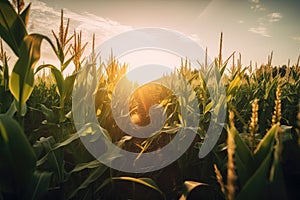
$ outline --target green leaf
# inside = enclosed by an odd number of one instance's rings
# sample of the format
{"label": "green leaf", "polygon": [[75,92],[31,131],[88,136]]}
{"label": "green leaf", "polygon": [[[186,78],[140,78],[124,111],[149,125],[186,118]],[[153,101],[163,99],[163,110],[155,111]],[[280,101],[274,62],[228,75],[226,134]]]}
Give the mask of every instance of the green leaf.
{"label": "green leaf", "polygon": [[270,84],[269,83],[267,88],[266,86],[265,92],[264,99],[267,100],[269,99],[269,95],[270,95],[272,90],[273,91],[276,89],[278,81],[278,77],[277,77],[275,78],[274,78]]}
{"label": "green leaf", "polygon": [[34,84],[34,68],[36,64],[40,57],[40,49],[41,43],[45,36],[40,35],[36,34],[32,34],[25,37],[21,45],[20,50],[20,56],[13,69],[9,83],[9,87],[12,93],[19,105],[18,112],[20,112],[25,103],[31,94],[33,90]]}
{"label": "green leaf", "polygon": [[63,98],[65,83],[64,78],[61,72],[62,71],[60,71],[56,68],[51,68],[51,72],[56,82],[59,96],[62,98]]}
{"label": "green leaf", "polygon": [[64,62],[61,69],[62,73],[68,66],[73,59],[74,57],[73,55],[72,57],[68,59],[65,63]]}
{"label": "green leaf", "polygon": [[220,75],[222,76],[226,68],[226,65],[224,65],[220,70]]}
{"label": "green leaf", "polygon": [[13,97],[9,90],[5,90],[4,86],[0,85],[0,113],[8,112],[9,109],[12,103],[14,98]]}
{"label": "green leaf", "polygon": [[3,69],[2,67],[3,75],[3,82],[1,83],[0,84],[4,86],[4,91],[8,91],[9,89],[9,84],[8,86],[9,80],[9,70],[8,63],[8,59],[5,55],[3,62],[2,60],[3,64]]}
{"label": "green leaf", "polygon": [[6,117],[11,117],[12,118],[17,110],[16,105],[14,100],[11,104],[10,108],[9,108],[5,114],[6,115],[8,116]]}
{"label": "green leaf", "polygon": [[[143,178],[125,177],[112,177],[107,179],[94,191],[98,192],[105,188],[108,184],[112,184],[114,185],[118,183],[122,183],[128,182],[136,184],[140,184],[139,185],[144,187],[144,188],[152,190],[158,193],[159,195],[158,199],[159,198],[161,198],[165,199],[163,192],[161,191],[157,185],[152,179],[148,178]],[[138,186],[133,186],[134,188]],[[125,185],[121,185],[122,187]],[[147,196],[149,194],[148,192]],[[135,192],[134,190],[133,192]]]}
{"label": "green leaf", "polygon": [[216,78],[218,84],[220,82],[221,78],[222,75],[220,74],[219,67],[217,63],[215,63],[214,68],[214,73],[216,74],[214,74]]}
{"label": "green leaf", "polygon": [[203,115],[204,113],[204,115],[209,112],[210,112],[213,106],[213,101],[212,101],[206,105],[204,111]]}
{"label": "green leaf", "polygon": [[47,163],[51,170],[55,172],[55,174],[57,177],[59,182],[62,182],[64,179],[64,167],[63,152],[59,150],[53,150],[54,146],[55,146],[56,142],[52,136],[51,136],[47,138],[43,138],[43,136],[35,145],[35,146],[39,145],[43,147],[47,155]]}
{"label": "green leaf", "polygon": [[74,173],[79,172],[86,169],[93,169],[98,167],[102,164],[97,160],[93,160],[93,161],[86,163],[80,163],[75,166],[73,170],[68,173],[70,174]]}
{"label": "green leaf", "polygon": [[47,121],[50,122],[56,122],[57,120],[57,118],[53,110],[46,107],[45,105],[41,104],[40,103],[42,113],[45,115]]}
{"label": "green leaf", "polygon": [[274,125],[273,125],[269,131],[266,134],[260,142],[254,152],[254,163],[256,166],[260,165],[260,164],[265,158],[268,154],[269,152],[273,150],[273,148],[275,140],[275,135],[278,130],[279,126],[278,124]]}
{"label": "green leaf", "polygon": [[76,190],[70,195],[68,199],[70,199],[76,196],[77,193],[82,190],[86,188],[91,184],[98,180],[99,180],[99,179],[104,173],[106,171],[108,167],[102,164],[100,164],[100,166],[93,170],[90,174]]}
{"label": "green leaf", "polygon": [[30,10],[31,4],[30,2],[29,4],[23,11],[20,15],[21,19],[22,19],[25,26],[26,27],[28,23]]}
{"label": "green leaf", "polygon": [[237,74],[236,75],[232,81],[231,80],[227,89],[227,94],[234,94],[236,90],[240,85],[241,81],[240,76],[241,75]]}
{"label": "green leaf", "polygon": [[36,159],[35,154],[23,131],[18,123],[13,119],[4,115],[0,115],[0,173],[0,192],[13,192],[18,195],[21,195],[25,190],[24,186],[26,186],[32,177],[35,170],[36,164]]}
{"label": "green leaf", "polygon": [[223,62],[223,66],[221,70],[220,69],[220,73],[222,76],[225,71],[227,65],[230,59],[234,56],[235,52],[235,51]]}
{"label": "green leaf", "polygon": [[283,178],[282,170],[281,168],[280,161],[279,159],[281,154],[280,150],[277,149],[280,147],[276,147],[275,151],[274,152],[274,158],[271,168],[270,172],[270,176],[269,178],[271,182],[275,180],[282,180]]}
{"label": "green leaf", "polygon": [[[192,181],[185,181],[183,185],[183,193],[181,197],[180,196],[180,200],[197,199],[215,199],[217,195],[217,193],[212,187],[205,183],[198,182]],[[221,193],[219,196],[220,197],[221,197]]]}
{"label": "green leaf", "polygon": [[25,102],[21,107],[20,107],[19,103],[14,99],[14,101],[13,101],[15,105],[15,107],[20,114],[21,116],[25,116],[27,112],[27,106]]}
{"label": "green leaf", "polygon": [[125,177],[115,177],[111,178],[113,180],[117,180],[128,181],[136,183],[138,183],[145,186],[157,191],[158,192],[161,194],[163,194],[163,192],[159,189],[157,185],[152,179],[148,178],[141,178]]}
{"label": "green leaf", "polygon": [[58,37],[54,34],[53,34],[55,38],[57,46],[57,50],[55,50],[56,55],[59,60],[61,64],[64,63],[65,56],[61,45]]}
{"label": "green leaf", "polygon": [[240,157],[240,155],[239,154],[235,154],[235,161],[236,167],[238,178],[242,186],[244,186],[253,173],[252,166],[251,168],[252,164],[251,162],[251,166],[248,166],[246,162],[245,164]]}
{"label": "green leaf", "polygon": [[38,67],[35,73],[35,74],[41,70],[45,68],[49,68],[51,71],[52,75],[54,78],[56,83],[57,91],[57,92],[61,98],[62,98],[62,97],[64,93],[65,83],[63,82],[65,82],[62,72],[57,69],[54,65],[50,64],[45,64],[47,65],[42,65]]}
{"label": "green leaf", "polygon": [[244,141],[240,136],[240,135],[234,126],[233,126],[229,128],[228,134],[232,134],[233,137],[235,142],[236,147],[235,152],[236,160],[237,170],[239,177],[240,180],[243,186],[250,176],[254,171],[253,164],[254,158],[252,153],[245,142]]}
{"label": "green leaf", "polygon": [[273,159],[272,165],[270,171],[270,178],[269,178],[271,182],[274,181],[283,180],[283,175],[280,162],[281,162],[281,156],[283,147],[284,149],[283,144],[284,136],[290,133],[290,127],[285,126],[281,126],[280,128],[281,130],[280,134],[278,131],[275,135],[275,139],[276,143],[274,148]]}
{"label": "green leaf", "polygon": [[253,199],[261,199],[261,196],[264,191],[268,185],[269,181],[268,177],[271,161],[272,151],[269,151],[264,159],[255,172],[250,178],[239,193],[236,199],[236,200]]}
{"label": "green leaf", "polygon": [[55,150],[68,145],[79,138],[80,134],[81,133],[73,133],[75,134],[70,134],[64,141],[60,143],[56,143],[56,144],[53,149]]}
{"label": "green leaf", "polygon": [[202,185],[206,185],[208,184],[192,181],[185,181],[184,184],[182,197],[179,199],[187,199],[190,192],[197,187],[198,187]]}
{"label": "green leaf", "polygon": [[27,185],[27,189],[26,193],[23,197],[23,199],[40,199],[42,194],[46,193],[48,190],[50,184],[52,173],[44,171],[45,172],[40,172],[36,171],[34,174],[33,178],[32,178],[30,183]]}
{"label": "green leaf", "polygon": [[[43,164],[47,161],[47,158],[49,154],[58,149],[64,147],[68,145],[79,138],[81,136],[83,136],[89,134],[94,134],[95,132],[95,127],[97,127],[97,125],[89,123],[88,123],[84,125],[77,133],[71,134],[62,142],[61,143],[57,143],[52,147],[51,151],[48,151],[45,156],[44,156],[40,159],[37,162],[37,166],[41,166]],[[36,144],[34,144],[34,147],[38,149],[41,144],[42,143],[36,142]]]}
{"label": "green leaf", "polygon": [[0,0],[0,35],[2,39],[6,42],[16,55],[17,56],[19,56],[20,52],[19,53],[20,47],[24,38],[27,34],[27,31],[24,23],[20,16],[18,15],[12,5],[6,0]]}
{"label": "green leaf", "polygon": [[72,94],[74,84],[76,77],[77,74],[73,74],[67,77],[66,78],[64,82],[65,86],[64,84],[63,99],[66,100],[68,98],[70,98]]}

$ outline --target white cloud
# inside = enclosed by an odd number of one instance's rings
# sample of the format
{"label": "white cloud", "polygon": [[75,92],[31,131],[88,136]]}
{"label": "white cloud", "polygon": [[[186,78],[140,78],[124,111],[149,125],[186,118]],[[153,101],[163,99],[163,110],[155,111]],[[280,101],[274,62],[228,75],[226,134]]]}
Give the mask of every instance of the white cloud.
{"label": "white cloud", "polygon": [[249,31],[254,33],[257,34],[258,34],[264,37],[271,37],[268,33],[268,31],[266,27],[262,26],[257,26],[259,27],[255,27],[249,28]]}
{"label": "white cloud", "polygon": [[295,40],[295,41],[300,43],[300,36],[291,36],[293,37],[289,37],[294,40]]}
{"label": "white cloud", "polygon": [[258,34],[265,37],[270,37],[272,36],[268,33],[268,29],[267,28],[271,26],[272,23],[277,22],[281,20],[283,16],[280,14],[282,13],[274,12],[262,17],[258,18],[257,23],[258,23],[257,27],[253,27],[248,29],[248,31]]}
{"label": "white cloud", "polygon": [[268,14],[268,20],[270,23],[277,22],[281,20],[283,16],[282,17],[281,13],[275,12],[273,13]]}
{"label": "white cloud", "polygon": [[[82,13],[78,13],[71,11],[67,9],[64,9],[64,21],[66,25],[67,21],[67,18],[70,18],[70,23],[69,32],[71,36],[74,30],[78,31],[82,31],[82,35],[83,45],[85,42],[89,42],[85,52],[89,54],[91,47],[92,36],[95,32],[96,38],[96,45],[100,45],[104,41],[122,32],[132,29],[132,27],[123,25],[118,22],[105,18],[94,15],[86,12]],[[60,10],[52,8],[46,3],[36,0],[32,0],[32,3],[30,17],[28,27],[30,33],[40,33],[52,38],[52,29],[56,33],[58,33],[61,13]],[[50,61],[56,60],[49,46],[45,46],[45,60]]]}
{"label": "white cloud", "polygon": [[[70,18],[69,36],[70,34],[70,37],[75,29],[77,32],[82,31],[82,44],[88,43],[83,56],[88,56],[91,51],[92,40],[92,36],[95,32],[96,38],[96,47],[106,40],[118,34],[126,31],[132,29],[132,27],[123,25],[118,22],[111,20],[107,18],[100,17],[86,12],[82,13],[78,13],[71,11],[67,9],[64,9],[64,20],[65,26],[67,22],[67,18]],[[58,34],[60,22],[61,15],[61,11],[48,5],[47,3],[36,0],[32,0],[31,10],[28,25],[28,33],[39,33],[48,36],[54,42],[52,33],[52,29],[53,31]],[[56,66],[59,66],[59,62],[50,46],[47,42],[44,42],[41,51],[41,58],[37,65],[46,63],[50,63]],[[72,69],[74,69],[73,63],[71,63],[69,68],[64,71],[65,75],[72,73]],[[13,57],[10,61],[13,65],[17,59]]]}
{"label": "white cloud", "polygon": [[257,11],[262,11],[267,10],[259,4],[254,4],[256,5],[252,5],[251,8],[252,10]]}
{"label": "white cloud", "polygon": [[272,23],[280,21],[283,17],[281,14],[282,13],[275,12],[277,13],[273,12],[275,13],[271,13],[262,17],[258,18],[257,21],[259,25],[260,26],[271,25]]}
{"label": "white cloud", "polygon": [[242,20],[238,20],[237,23],[242,24],[245,22]]}
{"label": "white cloud", "polygon": [[256,12],[257,11],[262,11],[267,10],[265,8],[261,6],[260,1],[261,0],[250,0],[250,1],[252,4],[250,8]]}

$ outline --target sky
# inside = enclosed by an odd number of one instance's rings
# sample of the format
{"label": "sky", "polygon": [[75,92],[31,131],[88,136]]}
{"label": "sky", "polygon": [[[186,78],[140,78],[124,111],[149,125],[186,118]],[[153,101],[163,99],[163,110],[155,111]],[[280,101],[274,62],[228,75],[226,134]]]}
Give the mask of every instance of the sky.
{"label": "sky", "polygon": [[[93,33],[96,33],[96,45],[99,45],[106,40],[120,33],[137,28],[150,27],[157,27],[166,28],[181,32],[192,39],[204,48],[208,47],[208,54],[210,58],[216,57],[218,53],[220,32],[223,32],[224,36],[223,41],[223,53],[224,57],[229,57],[234,50],[242,55],[242,63],[244,66],[249,65],[250,60],[254,63],[262,64],[267,62],[267,58],[271,51],[274,51],[273,60],[273,65],[278,65],[287,64],[287,60],[291,58],[291,64],[296,63],[300,50],[300,25],[298,20],[300,19],[300,1],[294,0],[201,0],[187,1],[173,0],[174,1],[160,0],[143,1],[135,0],[84,0],[36,0],[26,1],[25,3],[32,2],[32,7],[29,24],[29,32],[35,32],[42,33],[52,38],[51,30],[58,30],[60,18],[60,9],[64,9],[65,17],[70,19],[71,30],[75,29],[83,31],[83,41],[89,41],[87,48],[87,53],[89,52]],[[42,54],[42,61],[46,62],[55,58],[47,46]]]}

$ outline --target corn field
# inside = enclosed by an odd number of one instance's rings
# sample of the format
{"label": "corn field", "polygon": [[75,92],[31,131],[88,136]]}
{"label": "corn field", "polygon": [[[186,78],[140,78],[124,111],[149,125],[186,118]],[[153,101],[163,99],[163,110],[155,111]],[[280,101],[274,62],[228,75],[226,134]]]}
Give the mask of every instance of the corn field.
{"label": "corn field", "polygon": [[[240,54],[236,62],[235,51],[229,58],[223,58],[222,51],[223,34],[221,34],[219,55],[210,63],[199,63],[199,69],[193,69],[187,58],[182,60],[180,66],[174,73],[182,75],[190,84],[195,92],[200,112],[199,126],[194,141],[188,150],[176,161],[161,170],[140,174],[127,173],[110,168],[98,161],[84,146],[80,140],[80,136],[91,134],[91,127],[87,123],[80,131],[75,128],[72,109],[81,109],[72,104],[72,92],[77,74],[84,66],[87,59],[93,60],[97,58],[95,51],[95,37],[91,38],[92,48],[92,58],[83,57],[87,44],[82,42],[82,33],[69,31],[69,20],[65,21],[62,10],[58,32],[53,31],[53,40],[46,36],[36,33],[28,34],[27,27],[31,4],[25,6],[23,1],[14,1],[0,0],[0,123],[0,200],[13,199],[229,199],[300,199],[299,184],[300,176],[300,57],[294,65],[272,66],[273,52],[268,57],[268,63],[257,66],[242,66]],[[97,69],[97,89],[94,94],[96,115],[100,126],[104,129],[111,142],[125,150],[141,154],[162,148],[172,140],[183,123],[179,104],[174,94],[167,88],[157,84],[149,83],[137,88],[130,99],[130,119],[137,125],[144,126],[150,123],[149,108],[155,104],[163,107],[168,119],[160,132],[146,139],[130,137],[117,126],[111,110],[112,94],[118,81],[127,73],[128,65],[117,60],[112,54],[109,60],[101,62]],[[220,75],[217,79],[225,84],[226,96],[224,100],[227,104],[226,119],[220,138],[213,149],[206,157],[199,159],[198,154],[205,137],[212,116],[211,109],[217,109],[219,105],[211,99],[205,80],[211,66],[215,67]],[[46,64],[37,66],[40,56],[42,43],[49,43],[60,65]],[[10,57],[3,46],[4,42],[17,59],[13,66],[8,66]],[[75,67],[73,73],[67,76],[62,74],[73,63]],[[133,84],[128,79],[128,85]]]}

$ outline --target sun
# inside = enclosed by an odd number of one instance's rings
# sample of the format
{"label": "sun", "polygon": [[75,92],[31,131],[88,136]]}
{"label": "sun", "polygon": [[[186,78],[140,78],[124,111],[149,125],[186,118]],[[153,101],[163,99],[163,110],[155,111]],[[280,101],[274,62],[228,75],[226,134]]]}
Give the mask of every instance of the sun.
{"label": "sun", "polygon": [[124,55],[117,59],[122,63],[128,64],[128,72],[126,75],[128,79],[134,82],[137,82],[140,86],[150,82],[158,79],[169,73],[174,71],[176,67],[179,67],[181,63],[181,58],[178,56],[168,52],[160,50],[137,50]]}
{"label": "sun", "polygon": [[159,106],[164,107],[163,102],[167,100],[171,100],[173,96],[173,94],[171,90],[160,84],[154,83],[148,83],[138,88],[137,88],[131,96],[130,101],[130,117],[133,123],[134,123],[140,126],[145,126],[149,124],[150,120],[154,120],[155,119],[150,119],[149,113],[152,106]]}

